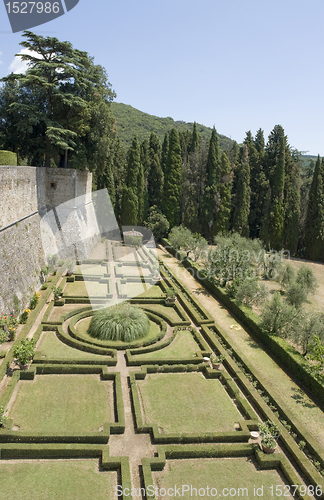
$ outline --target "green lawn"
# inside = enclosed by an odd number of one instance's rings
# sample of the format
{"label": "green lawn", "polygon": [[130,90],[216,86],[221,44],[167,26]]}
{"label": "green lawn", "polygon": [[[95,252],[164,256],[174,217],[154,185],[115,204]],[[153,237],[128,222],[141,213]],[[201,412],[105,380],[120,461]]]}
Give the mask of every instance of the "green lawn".
{"label": "green lawn", "polygon": [[[294,498],[284,489],[284,482],[276,470],[259,470],[257,464],[249,457],[244,457],[240,458],[189,459],[181,460],[168,460],[163,471],[152,473],[155,485],[159,488],[172,488],[176,485],[182,487],[182,484],[194,488],[217,488],[217,496],[215,496],[215,491],[211,492],[214,496],[208,495],[212,498],[224,497],[235,498],[243,497],[249,499],[261,497],[264,500],[270,500],[276,497],[276,485],[279,485],[277,492],[282,491],[282,498]],[[191,496],[190,491],[180,497],[185,500],[195,498],[195,490]],[[257,495],[253,491],[263,487],[263,494]],[[206,494],[196,498],[208,498],[207,492]],[[273,487],[273,495],[271,495],[271,491],[270,487]],[[232,487],[232,495],[228,494]],[[228,488],[224,492],[221,490]],[[261,494],[261,489],[257,491]]]}
{"label": "green lawn", "polygon": [[74,269],[74,273],[77,274],[82,274],[85,276],[94,276],[98,275],[99,276],[103,276],[106,272],[107,274],[107,266],[105,265],[101,265],[103,266],[96,264],[97,265],[87,264],[83,264],[78,266]]}
{"label": "green lawn", "polygon": [[53,321],[62,321],[62,316],[67,313],[77,309],[81,307],[79,304],[66,304],[62,306],[54,306],[48,318],[48,321],[52,322]]}
{"label": "green lawn", "polygon": [[79,359],[83,359],[85,360],[102,358],[104,363],[105,358],[96,354],[90,353],[76,349],[65,344],[59,340],[55,332],[44,332],[44,333],[38,348],[36,352],[41,351],[45,358],[49,361],[53,359],[56,360],[67,359],[65,360]]}
{"label": "green lawn", "polygon": [[151,272],[149,268],[137,266],[134,262],[134,266],[129,265],[125,266],[125,265],[120,266],[122,267],[118,267],[118,272],[124,274],[122,275],[126,277],[129,276],[135,277],[133,276],[142,276],[140,275],[146,276],[150,276]]}
{"label": "green lawn", "polygon": [[67,283],[64,292],[64,296],[105,296],[108,292],[108,288],[106,283],[100,283],[96,281],[87,281],[86,283],[83,281],[74,281],[76,282]]}
{"label": "green lawn", "polygon": [[159,350],[144,354],[134,356],[134,359],[153,359],[151,360],[160,359],[186,359],[193,358],[200,349],[198,345],[189,331],[179,331],[174,339],[171,344],[164,348]]}
{"label": "green lawn", "polygon": [[164,373],[150,374],[143,380],[136,380],[143,404],[145,421],[149,424],[156,423],[163,433],[177,432],[190,433],[228,431],[233,431],[235,423],[243,418],[218,379],[207,379],[199,372],[191,373]]}
{"label": "green lawn", "polygon": [[14,425],[19,426],[19,431],[34,433],[66,433],[91,432],[98,431],[100,426],[111,421],[112,410],[111,406],[113,386],[111,382],[99,380],[99,375],[44,375],[38,376],[32,381],[21,381],[18,393],[9,415],[13,420]]}
{"label": "green lawn", "polygon": [[152,311],[152,312],[157,314],[161,313],[172,321],[176,323],[183,322],[182,318],[178,315],[177,311],[172,307],[159,304],[138,304],[138,306],[143,307],[148,310]]}
{"label": "green lawn", "polygon": [[21,500],[101,500],[104,498],[111,498],[116,486],[116,473],[112,471],[98,472],[98,461],[92,460],[71,460],[67,461],[61,460],[43,460],[39,462],[31,461],[20,463],[13,460],[10,463],[0,464],[0,476],[1,492],[0,496],[2,500],[8,500],[14,498]]}

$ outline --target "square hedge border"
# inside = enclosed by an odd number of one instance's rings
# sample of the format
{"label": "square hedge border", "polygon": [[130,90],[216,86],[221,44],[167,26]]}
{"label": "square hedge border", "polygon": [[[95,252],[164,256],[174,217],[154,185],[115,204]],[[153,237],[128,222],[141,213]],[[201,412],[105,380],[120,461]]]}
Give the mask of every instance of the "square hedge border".
{"label": "square hedge border", "polygon": [[94,443],[107,444],[110,434],[122,434],[125,430],[125,418],[121,380],[121,376],[119,372],[108,372],[107,366],[73,365],[60,365],[44,364],[40,365],[34,364],[27,370],[16,370],[0,399],[0,405],[6,407],[10,400],[17,385],[20,380],[34,380],[35,376],[51,374],[57,374],[61,375],[70,374],[99,374],[102,381],[113,380],[115,422],[108,422],[103,425],[103,432],[94,432],[70,434],[66,433],[54,434],[44,434],[26,433],[11,430],[12,422],[8,421],[6,426],[0,428],[0,443],[8,442],[23,443]]}
{"label": "square hedge border", "polygon": [[[250,433],[248,425],[255,426],[256,416],[246,400],[241,397],[239,391],[230,377],[223,373],[218,371],[212,370],[201,363],[201,365],[165,365],[161,367],[157,365],[143,366],[140,372],[130,372],[130,379],[131,393],[135,419],[135,424],[136,432],[141,433],[149,433],[151,437],[153,444],[170,443],[199,443],[222,442],[247,442],[250,437]],[[230,397],[236,400],[237,409],[242,415],[242,421],[238,422],[240,426],[241,431],[195,433],[172,433],[160,434],[157,424],[144,424],[138,388],[136,382],[138,380],[144,380],[148,373],[160,373],[162,367],[164,373],[198,372],[202,372],[206,378],[218,378],[222,377],[226,389]]]}

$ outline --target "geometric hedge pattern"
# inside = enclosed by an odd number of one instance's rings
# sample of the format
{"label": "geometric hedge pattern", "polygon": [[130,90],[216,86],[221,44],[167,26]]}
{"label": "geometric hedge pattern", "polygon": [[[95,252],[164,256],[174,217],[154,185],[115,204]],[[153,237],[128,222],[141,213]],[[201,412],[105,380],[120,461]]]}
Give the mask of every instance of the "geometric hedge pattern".
{"label": "geometric hedge pattern", "polygon": [[[269,388],[261,387],[268,400],[261,396],[259,383],[248,363],[235,353],[226,335],[209,314],[163,264],[160,268],[162,279],[148,290],[145,283],[153,269],[149,253],[141,278],[142,293],[134,298],[134,280],[138,278],[137,263],[129,248],[130,261],[118,265],[118,255],[125,255],[125,247],[106,241],[107,251],[114,253],[116,263],[112,266],[106,258],[77,263],[72,276],[66,278],[61,267],[53,277],[17,340],[30,336],[37,341],[36,355],[27,370],[21,370],[13,364],[10,352],[0,366],[2,382],[0,405],[6,407],[8,418],[0,431],[0,464],[1,498],[10,499],[14,490],[16,497],[29,499],[120,498],[140,497],[140,488],[144,488],[148,499],[180,495],[186,498],[197,496],[219,496],[226,487],[230,496],[280,496],[304,498],[320,498],[324,479],[298,446],[286,423],[305,441],[324,468],[324,460],[308,432],[273,400]],[[146,311],[150,321],[150,329],[147,336],[131,343],[101,341],[90,337],[87,330],[93,312],[90,304],[89,291],[92,301],[103,302],[108,298],[126,298]],[[251,431],[258,429],[257,423],[269,419],[277,423],[281,431],[277,451],[270,456],[262,452],[258,441],[251,437]],[[45,304],[53,285],[63,287],[62,299],[50,301],[37,328],[34,322]],[[213,369],[209,359],[211,353],[225,356],[221,370]],[[166,291],[171,287],[177,290],[177,302],[168,303]],[[5,368],[5,361],[14,368],[8,378]]]}

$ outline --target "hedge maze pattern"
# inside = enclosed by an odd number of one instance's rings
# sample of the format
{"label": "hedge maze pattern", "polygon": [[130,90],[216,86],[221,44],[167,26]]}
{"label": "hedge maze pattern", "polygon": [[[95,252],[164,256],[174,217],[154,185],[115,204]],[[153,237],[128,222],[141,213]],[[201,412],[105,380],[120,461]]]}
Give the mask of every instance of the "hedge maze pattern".
{"label": "hedge maze pattern", "polygon": [[[72,276],[65,277],[61,268],[51,279],[51,286],[59,284],[63,289],[62,299],[49,302],[39,326],[34,332],[31,328],[50,296],[50,287],[44,291],[36,310],[32,312],[17,341],[30,335],[38,342],[35,356],[27,370],[17,369],[10,350],[0,365],[1,385],[0,404],[8,410],[8,418],[0,431],[0,474],[3,500],[11,498],[10,486],[5,470],[14,473],[15,464],[24,463],[26,477],[31,477],[44,466],[64,460],[67,471],[71,465],[71,479],[76,466],[84,467],[84,460],[91,460],[98,464],[97,475],[103,475],[99,482],[107,485],[101,491],[115,499],[117,485],[122,488],[123,498],[135,497],[137,487],[145,488],[147,500],[160,499],[149,487],[168,485],[167,474],[172,472],[174,479],[195,465],[203,469],[205,478],[210,466],[210,484],[221,479],[224,464],[240,467],[247,462],[271,481],[278,476],[278,484],[303,486],[307,490],[297,489],[294,498],[320,498],[320,488],[324,489],[323,477],[297,444],[298,439],[305,442],[322,468],[324,468],[324,456],[312,437],[279,401],[272,399],[271,388],[263,387],[246,360],[235,354],[225,333],[179,281],[161,264],[161,279],[148,290],[146,283],[153,270],[153,262],[144,247],[137,251],[107,241],[107,255],[113,255],[113,264],[108,259],[78,262]],[[99,306],[109,298],[126,298],[146,311],[152,325],[148,336],[133,343],[105,342],[91,338],[85,331],[93,313],[88,291]],[[270,420],[278,424],[281,431],[277,451],[271,455],[265,454],[250,433],[258,428],[258,422]],[[223,369],[213,369],[209,359],[211,353],[224,356]],[[84,490],[83,499],[94,498],[92,470],[89,474],[89,488]],[[168,303],[166,291],[170,286],[177,291],[177,302]],[[144,272],[139,276],[136,268],[138,257],[145,260]],[[34,498],[33,486],[27,484],[24,498]],[[142,285],[143,294],[133,297],[134,283]],[[142,456],[136,457],[141,451],[142,435],[146,438]],[[72,498],[68,488],[61,499]],[[117,454],[111,457],[110,449],[112,445]],[[251,481],[256,480],[251,471]]]}

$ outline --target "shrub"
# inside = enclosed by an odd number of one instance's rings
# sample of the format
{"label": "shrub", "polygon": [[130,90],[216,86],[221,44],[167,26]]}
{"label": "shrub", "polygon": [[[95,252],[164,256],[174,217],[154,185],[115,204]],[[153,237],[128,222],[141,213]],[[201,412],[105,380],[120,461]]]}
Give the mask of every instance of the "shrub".
{"label": "shrub", "polygon": [[54,295],[54,299],[57,300],[60,298],[63,292],[63,291],[62,287],[54,287],[56,286],[52,287],[52,290]]}
{"label": "shrub", "polygon": [[21,324],[25,324],[27,321],[30,311],[30,309],[28,308],[24,310],[20,317],[20,322]]}
{"label": "shrub", "polygon": [[22,365],[27,365],[30,360],[33,357],[35,349],[35,343],[34,339],[25,339],[21,341],[18,344],[13,347],[13,354],[14,358],[17,358],[18,363]]}
{"label": "shrub", "polygon": [[155,206],[150,207],[148,217],[146,223],[145,221],[145,226],[152,231],[153,234],[156,239],[159,240],[164,237],[167,233],[169,229],[169,223],[166,217],[162,213],[157,206],[153,205]]}
{"label": "shrub", "polygon": [[259,304],[263,302],[266,298],[268,294],[267,288],[263,283],[259,284],[256,280],[249,280],[247,279],[240,283],[236,290],[235,297],[239,303],[243,303],[248,307],[252,307],[253,304]]}
{"label": "shrub", "polygon": [[281,297],[280,292],[275,292],[271,301],[268,301],[263,308],[261,316],[261,327],[270,335],[277,335],[283,338],[287,338],[296,327],[296,322],[298,323],[299,312],[295,307],[286,303]]}
{"label": "shrub", "polygon": [[129,342],[146,336],[149,330],[149,319],[143,310],[127,303],[123,303],[96,311],[94,314],[89,327],[88,334],[93,337],[103,340],[107,340]]}
{"label": "shrub", "polygon": [[40,293],[39,292],[35,292],[30,301],[30,309],[35,309],[35,308],[38,303],[40,297]]}
{"label": "shrub", "polygon": [[3,426],[4,422],[6,419],[6,417],[4,417],[5,409],[3,406],[0,406],[0,426]]}

